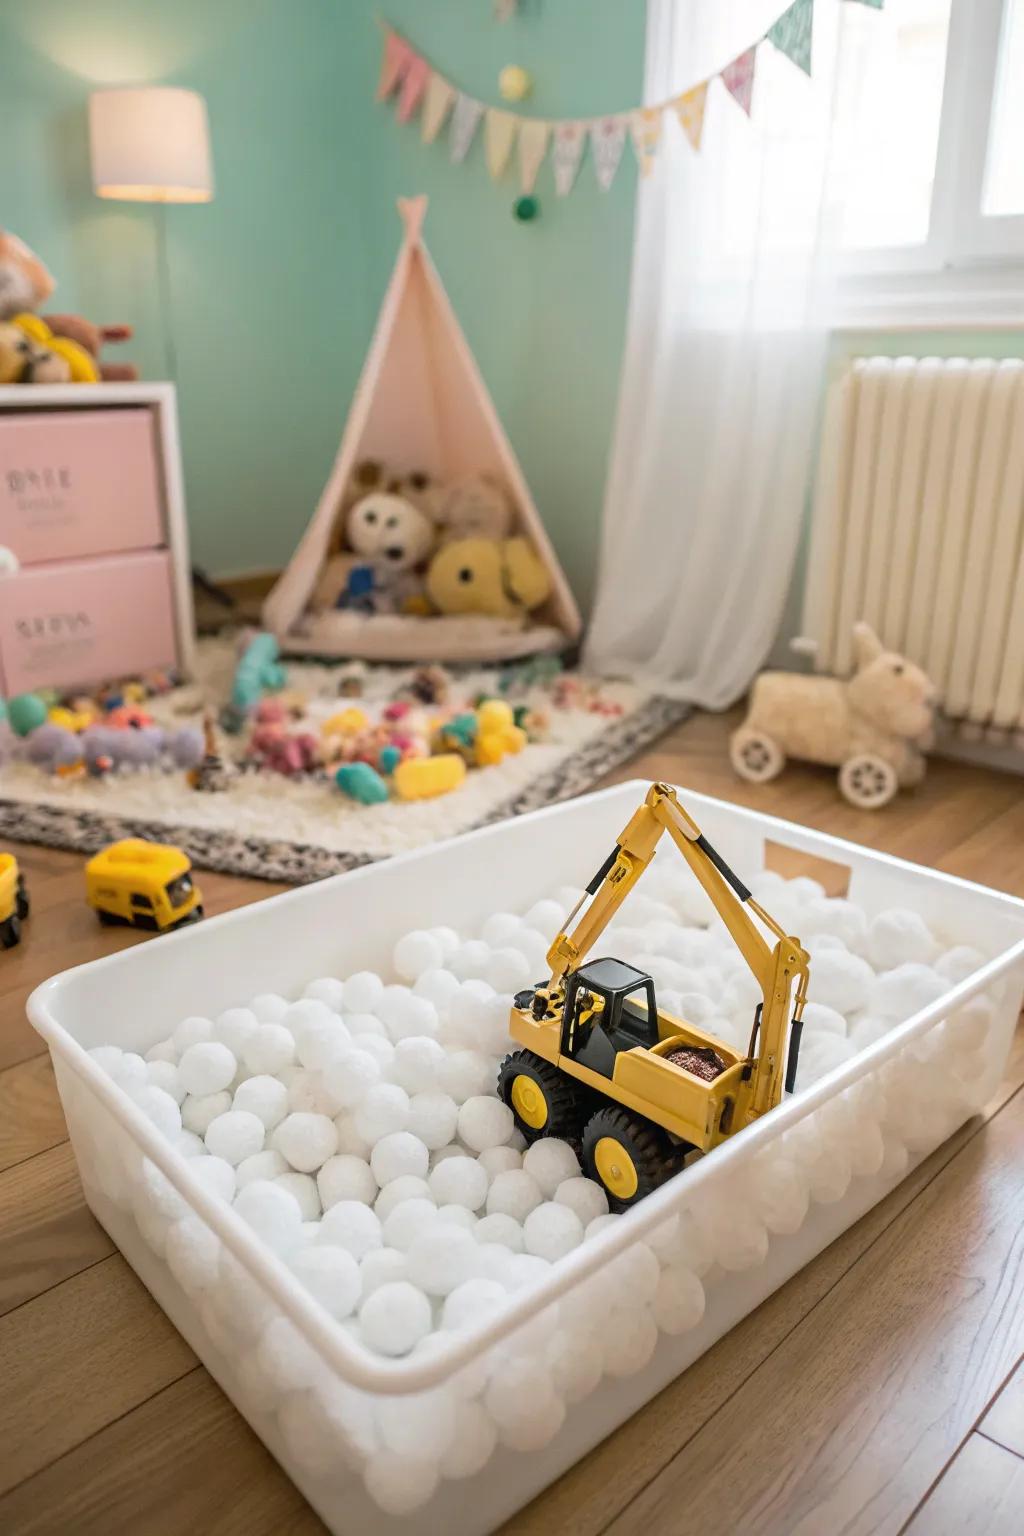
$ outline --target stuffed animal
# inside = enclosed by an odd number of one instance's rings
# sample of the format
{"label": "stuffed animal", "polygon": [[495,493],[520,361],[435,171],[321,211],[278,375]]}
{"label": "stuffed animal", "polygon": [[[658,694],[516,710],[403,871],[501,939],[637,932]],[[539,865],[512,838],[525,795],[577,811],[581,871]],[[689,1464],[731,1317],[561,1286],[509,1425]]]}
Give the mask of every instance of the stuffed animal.
{"label": "stuffed animal", "polygon": [[482,537],[495,540],[505,539],[511,534],[513,519],[511,503],[503,486],[492,476],[481,473],[461,476],[444,488],[436,518],[443,541],[448,542],[465,538]]}
{"label": "stuffed animal", "polygon": [[[137,370],[132,364],[101,364],[98,360],[102,345],[131,339],[132,329],[126,326],[97,327],[78,315],[54,315],[43,318],[36,312],[54,292],[54,279],[36,255],[17,237],[0,229],[0,320],[17,326],[38,349],[28,357],[29,366],[12,379],[4,377],[3,382],[95,382],[100,379],[121,381],[137,379]],[[51,361],[54,357],[63,359],[63,367]]]}
{"label": "stuffed animal", "polygon": [[0,323],[0,384],[26,384],[67,383],[72,376],[68,361],[41,345],[16,323],[4,321]]}
{"label": "stuffed animal", "polygon": [[924,671],[901,655],[886,648],[865,622],[854,625],[855,671],[848,680],[783,672],[763,672],[753,684],[746,718],[730,739],[730,759],[737,774],[751,782],[766,782],[780,773],[788,756],[837,767],[840,791],[852,805],[875,809],[889,802],[900,788],[920,784],[925,772],[925,753],[933,744],[935,690]]}
{"label": "stuffed animal", "polygon": [[426,578],[427,593],[440,614],[478,614],[504,618],[522,617],[545,601],[550,591],[550,579],[547,569],[529,543],[523,538],[501,540],[470,538],[442,545],[431,561]]}

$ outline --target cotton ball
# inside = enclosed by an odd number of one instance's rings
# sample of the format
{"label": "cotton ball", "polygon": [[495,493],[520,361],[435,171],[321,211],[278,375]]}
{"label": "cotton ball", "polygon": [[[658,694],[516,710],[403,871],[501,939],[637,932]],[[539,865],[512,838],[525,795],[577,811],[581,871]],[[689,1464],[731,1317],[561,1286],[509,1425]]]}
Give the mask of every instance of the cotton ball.
{"label": "cotton ball", "polygon": [[299,1392],[310,1388],[322,1375],[322,1367],[318,1356],[293,1324],[284,1316],[275,1316],[269,1321],[261,1334],[257,1348],[257,1360],[279,1393]]}
{"label": "cotton ball", "polygon": [[131,1091],[132,1102],[164,1137],[173,1141],[180,1132],[183,1126],[182,1111],[174,1097],[166,1091],[147,1082]]}
{"label": "cotton ball", "polygon": [[395,1179],[381,1190],[374,1203],[374,1210],[379,1220],[384,1223],[395,1209],[404,1202],[412,1200],[425,1200],[433,1204],[433,1197],[425,1179],[410,1174]]}
{"label": "cotton ball", "polygon": [[183,1129],[173,1143],[176,1149],[184,1158],[191,1159],[206,1154],[205,1144],[197,1134],[187,1129]]}
{"label": "cotton ball", "polygon": [[531,968],[527,957],[520,951],[511,947],[503,947],[494,951],[488,963],[485,973],[485,978],[497,992],[514,993],[527,986],[531,978]]}
{"label": "cotton ball", "polygon": [[278,994],[270,993],[261,993],[249,1000],[247,1007],[260,1023],[272,1022],[276,1023],[282,1020],[288,1009],[289,1005],[286,999]]}
{"label": "cotton ball", "polygon": [[219,1092],[229,1087],[235,1076],[238,1066],[235,1056],[227,1046],[217,1041],[207,1041],[191,1045],[182,1053],[177,1069],[179,1078],[187,1093],[197,1097]]}
{"label": "cotton ball", "polygon": [[300,1207],[293,1194],[276,1183],[263,1180],[254,1180],[239,1191],[235,1197],[234,1210],[266,1244],[279,1253],[285,1253],[296,1247],[299,1241],[302,1216]]}
{"label": "cotton ball", "polygon": [[438,1029],[437,1011],[432,1003],[403,986],[394,985],[385,988],[379,1004],[379,1015],[386,1026],[392,1043],[409,1036],[435,1036]]}
{"label": "cotton ball", "polygon": [[180,1107],[185,1097],[185,1088],[181,1082],[177,1068],[173,1063],[165,1060],[153,1060],[146,1063],[146,1078],[150,1086],[156,1087],[169,1094]]}
{"label": "cotton ball", "polygon": [[241,1058],[244,1045],[254,1034],[260,1021],[252,1009],[243,1007],[227,1009],[218,1015],[214,1025],[214,1039],[228,1048],[236,1058]]}
{"label": "cotton ball", "polygon": [[430,1304],[423,1292],[404,1280],[383,1283],[374,1289],[360,1307],[359,1318],[361,1335],[368,1346],[379,1353],[393,1357],[405,1355],[430,1331],[432,1320]]}
{"label": "cotton ball", "polygon": [[295,1056],[295,1042],[290,1030],[279,1023],[260,1023],[243,1047],[243,1060],[250,1073],[274,1075],[293,1063]]}
{"label": "cotton ball", "polygon": [[470,979],[459,984],[458,990],[451,998],[447,1008],[446,1022],[442,1032],[445,1045],[449,1048],[479,1049],[481,1021],[486,1014],[488,1006],[495,995],[494,988],[485,979]]}
{"label": "cotton ball", "polygon": [[472,1477],[485,1468],[493,1453],[497,1442],[497,1432],[492,1420],[473,1401],[461,1401],[456,1404],[454,1430],[450,1445],[440,1461],[439,1468],[442,1478],[455,1480]]}
{"label": "cotton ball", "polygon": [[565,1180],[578,1177],[581,1172],[579,1161],[571,1146],[566,1142],[557,1138],[547,1137],[534,1142],[527,1150],[523,1159],[523,1168],[535,1181],[546,1199],[552,1199],[559,1185]]}
{"label": "cotton ball", "polygon": [[300,1282],[333,1317],[340,1319],[351,1314],[359,1301],[362,1289],[362,1282],[359,1263],[347,1249],[320,1242],[291,1255],[289,1266]]}
{"label": "cotton ball", "polygon": [[459,1111],[454,1099],[444,1093],[436,1091],[428,1091],[413,1094],[409,1101],[408,1131],[432,1151],[438,1151],[445,1147],[455,1135]]}
{"label": "cotton ball", "polygon": [[703,1026],[718,1013],[718,1007],[713,1000],[700,992],[684,991],[678,995],[675,1009],[671,1010],[679,1019],[698,1026]]}
{"label": "cotton ball", "polygon": [[544,940],[533,930],[522,928],[515,939],[507,946],[518,950],[525,958],[531,977],[542,976],[546,978],[550,973],[550,968],[547,963],[547,953],[548,947]]}
{"label": "cotton ball", "polygon": [[566,1204],[549,1201],[537,1206],[525,1219],[523,1230],[525,1250],[552,1263],[566,1254],[583,1242],[584,1225],[577,1213]]}
{"label": "cotton ball", "polygon": [[852,1173],[850,1157],[844,1148],[830,1144],[812,1161],[808,1170],[808,1181],[811,1198],[818,1203],[833,1203],[841,1199],[848,1189]]}
{"label": "cotton ball", "polygon": [[496,1075],[492,1072],[489,1060],[480,1051],[460,1050],[449,1054],[439,1069],[438,1076],[439,1087],[460,1105],[469,1098],[494,1091]]}
{"label": "cotton ball", "polygon": [[530,1288],[542,1282],[550,1271],[550,1264],[541,1257],[523,1252],[513,1254],[504,1283],[509,1291],[513,1292]]}
{"label": "cotton ball", "polygon": [[993,1017],[993,1003],[985,995],[972,997],[945,1022],[945,1031],[955,1049],[961,1052],[979,1050],[985,1043]]}
{"label": "cotton ball", "polygon": [[375,1014],[384,994],[384,984],[380,976],[372,972],[365,971],[355,973],[344,981],[346,1011],[357,1014]]}
{"label": "cotton ball", "polygon": [[856,954],[866,955],[868,947],[868,922],[864,910],[854,902],[841,898],[813,898],[804,905],[801,912],[801,933],[806,935],[825,934],[839,939],[847,949]]}
{"label": "cotton ball", "polygon": [[514,1253],[523,1251],[523,1230],[521,1224],[512,1217],[499,1211],[479,1218],[474,1227],[474,1237],[479,1244],[489,1246],[500,1245]]}
{"label": "cotton ball", "polygon": [[396,1043],[390,1079],[411,1095],[431,1090],[436,1087],[439,1070],[445,1058],[444,1049],[437,1040],[429,1036],[409,1036],[401,1039]]}
{"label": "cotton ball", "polygon": [[367,1090],[353,1117],[356,1130],[372,1145],[385,1136],[405,1129],[408,1123],[410,1101],[407,1093],[395,1084],[381,1082]]}
{"label": "cotton ball", "polygon": [[494,1280],[503,1285],[510,1272],[512,1261],[516,1256],[515,1252],[505,1244],[494,1242],[486,1242],[477,1244],[478,1249],[477,1274],[484,1278]]}
{"label": "cotton ball", "polygon": [[778,1235],[791,1235],[798,1231],[806,1218],[809,1200],[808,1186],[805,1174],[790,1158],[778,1155],[772,1155],[752,1171],[750,1195],[758,1215],[769,1232]]}
{"label": "cotton ball", "polygon": [[670,1335],[677,1336],[697,1326],[703,1318],[705,1307],[705,1292],[700,1280],[691,1270],[673,1266],[662,1271],[653,1302],[653,1317],[657,1328]]}
{"label": "cotton ball", "polygon": [[467,1099],[458,1111],[458,1134],[461,1141],[473,1151],[479,1153],[489,1148],[504,1145],[515,1127],[512,1112],[506,1104],[493,1096],[479,1095]]}
{"label": "cotton ball", "polygon": [[865,1006],[874,978],[870,965],[859,957],[839,949],[823,951],[817,954],[811,967],[810,984],[809,988],[814,1002],[830,1007],[842,1014],[847,1014]]}
{"label": "cotton ball", "polygon": [[459,981],[450,971],[442,969],[432,969],[423,973],[413,986],[413,994],[432,1003],[440,1016],[444,1017],[453,997],[461,985]]}
{"label": "cotton ball", "polygon": [[316,1225],[322,1210],[316,1180],[308,1174],[289,1170],[275,1178],[274,1182],[292,1194],[299,1205],[304,1222]]}
{"label": "cotton ball", "polygon": [[850,1024],[849,1039],[857,1052],[864,1050],[878,1041],[891,1031],[893,1024],[891,1020],[880,1019],[873,1015],[862,1013]]}
{"label": "cotton ball", "polygon": [[978,949],[971,946],[961,945],[947,950],[935,963],[934,970],[950,983],[956,984],[964,980],[987,963],[987,957]]}
{"label": "cotton ball", "polygon": [[595,1217],[608,1213],[608,1201],[605,1192],[595,1181],[579,1176],[574,1176],[562,1181],[555,1190],[554,1199],[556,1203],[566,1206],[575,1213],[585,1228]]}
{"label": "cotton ball", "polygon": [[202,1154],[190,1160],[190,1173],[218,1198],[230,1203],[236,1191],[237,1177],[235,1168],[223,1158]]}
{"label": "cotton ball", "polygon": [[368,1251],[359,1262],[360,1280],[361,1288],[360,1299],[365,1300],[371,1293],[382,1285],[407,1278],[407,1257],[405,1253],[394,1248],[382,1247]]}
{"label": "cotton ball", "polygon": [[825,1031],[842,1036],[847,1034],[847,1025],[843,1015],[834,1009],[819,1003],[808,1003],[804,1008],[803,1021],[805,1029]]}
{"label": "cotton ball", "polygon": [[355,1109],[363,1102],[368,1092],[379,1084],[382,1074],[381,1066],[374,1052],[356,1045],[344,1048],[327,1063],[322,1074],[322,1086],[327,1099],[338,1109]]}
{"label": "cotton ball", "polygon": [[442,1311],[442,1328],[448,1332],[471,1327],[489,1316],[506,1304],[508,1298],[505,1288],[497,1280],[475,1277],[465,1281],[454,1289],[446,1298]]}
{"label": "cotton ball", "polygon": [[235,1090],[231,1108],[253,1114],[263,1123],[267,1130],[273,1130],[284,1118],[288,1110],[289,1093],[285,1085],[277,1079],[264,1073],[248,1078]]}
{"label": "cotton ball", "polygon": [[206,1131],[205,1140],[208,1152],[224,1159],[235,1166],[262,1150],[266,1132],[262,1121],[254,1114],[244,1111],[229,1110],[212,1119]]}
{"label": "cotton ball", "polygon": [[449,959],[448,968],[460,981],[482,977],[490,961],[491,951],[490,944],[481,940],[470,940],[459,947]]}
{"label": "cotton ball", "polygon": [[883,1017],[904,1021],[942,996],[949,990],[949,982],[928,966],[917,962],[908,962],[897,966],[876,978],[872,987],[869,1000],[871,1011]]}
{"label": "cotton ball", "polygon": [[861,1120],[856,1137],[849,1147],[851,1171],[857,1177],[870,1177],[875,1175],[881,1170],[885,1155],[885,1145],[881,1130],[875,1120]]}
{"label": "cotton ball", "polygon": [[359,1049],[371,1054],[378,1065],[382,1078],[388,1078],[393,1068],[394,1054],[395,1048],[384,1032],[380,1035],[364,1034],[357,1037],[354,1043]]}
{"label": "cotton ball", "polygon": [[189,1016],[180,1022],[173,1032],[171,1038],[175,1049],[180,1057],[192,1045],[209,1041],[214,1038],[214,1026],[211,1020],[200,1016]]}
{"label": "cotton ball", "polygon": [[475,1214],[463,1206],[452,1203],[438,1207],[437,1214],[439,1222],[456,1225],[468,1231],[474,1230],[477,1223],[477,1218]]}
{"label": "cotton ball", "polygon": [[282,1078],[287,1084],[287,1108],[289,1112],[301,1112],[333,1115],[337,1107],[334,1101],[324,1088],[321,1073],[301,1068],[288,1068]]}
{"label": "cotton ball", "polygon": [[488,1195],[489,1178],[486,1170],[473,1159],[452,1157],[436,1165],[429,1175],[427,1182],[431,1195],[438,1205],[456,1204],[472,1211],[478,1210],[484,1203]]}
{"label": "cotton ball", "polygon": [[401,938],[394,947],[393,956],[394,969],[402,979],[412,983],[427,971],[440,968],[443,963],[443,954],[441,946],[431,934],[424,930],[414,930]]}
{"label": "cotton ball", "polygon": [[510,993],[498,993],[489,998],[481,1011],[477,1027],[477,1046],[486,1055],[500,1058],[516,1046],[510,1035],[510,1015],[514,1000]]}
{"label": "cotton ball", "polygon": [[767,1257],[769,1242],[767,1230],[763,1223],[755,1218],[752,1211],[737,1205],[726,1211],[717,1213],[713,1223],[716,1259],[721,1268],[730,1271],[739,1271],[760,1266]]}
{"label": "cotton ball", "polygon": [[925,921],[917,912],[909,909],[893,908],[878,914],[871,922],[868,929],[867,944],[868,957],[878,971],[888,971],[909,961],[928,966],[938,954],[938,946]]}
{"label": "cotton ball", "polygon": [[360,1201],[348,1199],[337,1202],[325,1210],[320,1226],[320,1243],[345,1248],[355,1259],[360,1259],[368,1252],[381,1246],[383,1242],[381,1222],[373,1210]]}
{"label": "cotton ball", "polygon": [[[486,1196],[486,1206],[487,1214],[501,1213],[512,1217],[522,1224],[533,1209],[539,1206],[544,1196],[540,1185],[525,1166],[524,1158],[524,1168],[497,1174],[492,1182]],[[562,1175],[552,1186],[552,1193],[564,1176],[571,1176],[579,1170],[577,1163],[571,1173]]]}
{"label": "cotton ball", "polygon": [[216,1283],[221,1245],[216,1235],[197,1217],[189,1215],[170,1226],[166,1234],[165,1257],[172,1276],[185,1292],[191,1297]]}
{"label": "cotton ball", "polygon": [[510,1359],[489,1383],[484,1399],[484,1405],[497,1425],[499,1440],[511,1449],[526,1452],[541,1450],[554,1439],[564,1422],[566,1412],[564,1402],[554,1391],[549,1373],[540,1365],[526,1359]]}
{"label": "cotton ball", "polygon": [[425,1177],[429,1167],[429,1156],[427,1146],[415,1136],[405,1131],[398,1131],[382,1137],[376,1144],[371,1155],[370,1166],[378,1184],[383,1187],[397,1178],[404,1176]]}
{"label": "cotton ball", "polygon": [[340,1013],[346,1000],[345,985],[340,979],[333,977],[322,977],[312,981],[304,988],[303,999],[322,1002],[335,1013]]}
{"label": "cotton ball", "polygon": [[520,1168],[523,1160],[522,1154],[508,1145],[502,1145],[487,1148],[479,1154],[477,1160],[486,1171],[489,1179],[493,1179],[498,1173]]}
{"label": "cotton ball", "polygon": [[795,1083],[795,1091],[799,1093],[856,1055],[856,1048],[851,1041],[828,1032],[821,1031],[802,1039]]}
{"label": "cotton ball", "polygon": [[311,1072],[323,1072],[351,1045],[351,1036],[343,1021],[336,1015],[328,1013],[322,1017],[306,1022],[295,1030],[296,1056],[302,1067]]}
{"label": "cotton ball", "polygon": [[288,1164],[278,1151],[270,1149],[258,1152],[242,1160],[236,1167],[236,1186],[239,1191],[255,1180],[273,1181],[280,1175],[289,1172]]}
{"label": "cotton ball", "polygon": [[[148,1049],[144,1054],[144,1059],[147,1063],[164,1062],[176,1065],[178,1058],[178,1053],[175,1048],[172,1039],[168,1037]],[[111,1058],[116,1060],[122,1054],[119,1047],[107,1047],[92,1048],[88,1053],[101,1065],[104,1058]]]}
{"label": "cotton ball", "polygon": [[481,938],[489,947],[498,948],[509,943],[518,934],[521,924],[521,919],[511,913],[499,912],[491,915],[485,920],[481,932]]}
{"label": "cotton ball", "polygon": [[314,1173],[337,1151],[337,1131],[332,1119],[326,1115],[303,1112],[289,1114],[273,1131],[272,1144],[286,1159],[293,1168],[300,1172]]}
{"label": "cotton ball", "polygon": [[431,1152],[431,1170],[440,1163],[450,1158],[469,1158],[471,1154],[457,1142],[452,1143]]}
{"label": "cotton ball", "polygon": [[349,1154],[331,1156],[321,1167],[317,1175],[317,1186],[322,1206],[325,1210],[343,1200],[356,1200],[369,1205],[375,1200],[378,1190],[378,1185],[370,1166],[363,1158]]}
{"label": "cotton ball", "polygon": [[537,902],[525,913],[523,920],[524,924],[542,936],[549,943],[561,929],[565,911],[555,900],[545,899]]}
{"label": "cotton ball", "polygon": [[408,1279],[421,1290],[435,1297],[444,1297],[475,1274],[478,1268],[479,1250],[473,1234],[447,1222],[437,1222],[414,1236],[407,1249]]}
{"label": "cotton ball", "polygon": [[403,1200],[390,1211],[383,1223],[383,1234],[386,1245],[407,1252],[415,1238],[435,1225],[437,1218],[437,1210],[434,1201],[428,1198],[418,1197]]}
{"label": "cotton ball", "polygon": [[363,1472],[364,1485],[369,1496],[385,1514],[397,1517],[411,1514],[429,1501],[437,1489],[439,1474],[436,1464],[428,1458],[403,1456],[387,1451],[377,1451],[369,1458]]}

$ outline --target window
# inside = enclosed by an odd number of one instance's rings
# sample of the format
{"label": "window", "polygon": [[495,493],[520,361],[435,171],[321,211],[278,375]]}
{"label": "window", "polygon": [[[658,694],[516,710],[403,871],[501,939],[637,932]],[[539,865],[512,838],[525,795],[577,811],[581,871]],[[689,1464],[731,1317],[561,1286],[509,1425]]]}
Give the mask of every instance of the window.
{"label": "window", "polygon": [[841,231],[848,273],[847,296],[854,303],[882,299],[881,319],[915,318],[918,310],[936,320],[965,318],[1020,319],[1024,281],[1024,0],[887,0],[882,11],[850,5],[846,41],[854,54],[851,72],[859,80],[855,99],[840,102],[846,182]]}
{"label": "window", "polygon": [[140,893],[132,893],[131,900],[132,907],[149,910],[153,910],[153,903],[149,897]]}

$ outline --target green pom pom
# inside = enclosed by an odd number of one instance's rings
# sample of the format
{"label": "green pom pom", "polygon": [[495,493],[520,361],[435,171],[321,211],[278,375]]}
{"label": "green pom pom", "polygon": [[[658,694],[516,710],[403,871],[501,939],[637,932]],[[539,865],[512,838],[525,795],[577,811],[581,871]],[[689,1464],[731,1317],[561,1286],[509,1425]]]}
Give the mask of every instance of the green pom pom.
{"label": "green pom pom", "polygon": [[513,206],[513,215],[518,221],[527,222],[534,220],[539,216],[540,208],[537,198],[531,195],[523,195],[517,199]]}
{"label": "green pom pom", "polygon": [[35,694],[27,693],[11,698],[8,704],[8,716],[11,727],[17,736],[23,737],[47,721],[47,709],[44,701]]}

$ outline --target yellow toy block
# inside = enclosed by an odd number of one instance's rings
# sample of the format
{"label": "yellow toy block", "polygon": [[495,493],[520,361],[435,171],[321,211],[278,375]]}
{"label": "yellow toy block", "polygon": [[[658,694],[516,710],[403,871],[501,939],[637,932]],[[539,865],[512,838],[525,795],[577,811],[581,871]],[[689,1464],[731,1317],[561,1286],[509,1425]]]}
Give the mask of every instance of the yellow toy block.
{"label": "yellow toy block", "polygon": [[454,752],[429,757],[409,758],[400,762],[394,770],[393,783],[395,793],[403,800],[427,798],[451,792],[462,785],[466,776],[466,766],[463,758]]}
{"label": "yellow toy block", "polygon": [[369,721],[364,711],[355,707],[349,707],[327,718],[322,727],[322,735],[327,736],[337,735],[344,736],[356,736],[368,727]]}
{"label": "yellow toy block", "polygon": [[478,729],[481,735],[514,727],[514,714],[510,705],[505,700],[486,700],[477,710]]}

